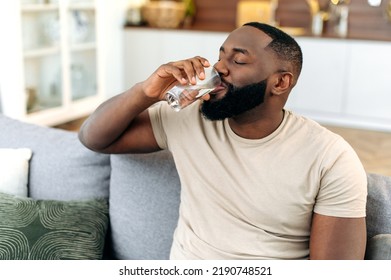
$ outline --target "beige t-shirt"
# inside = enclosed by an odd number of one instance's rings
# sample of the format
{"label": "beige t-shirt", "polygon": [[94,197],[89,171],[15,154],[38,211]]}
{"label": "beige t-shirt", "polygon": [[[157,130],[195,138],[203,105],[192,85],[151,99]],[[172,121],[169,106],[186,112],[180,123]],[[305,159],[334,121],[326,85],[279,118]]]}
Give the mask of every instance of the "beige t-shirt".
{"label": "beige t-shirt", "polygon": [[309,255],[309,240],[311,220],[313,212],[325,215],[343,217],[365,217],[367,187],[366,174],[356,154],[345,140],[314,122],[289,111],[285,111],[283,122],[271,135],[261,139],[251,140],[240,137],[232,131],[227,121],[208,121],[201,116],[197,103],[176,113],[163,102],[149,109],[154,133],[159,146],[172,152],[182,185],[181,194],[180,216],[175,233],[170,258],[175,259],[306,259]]}

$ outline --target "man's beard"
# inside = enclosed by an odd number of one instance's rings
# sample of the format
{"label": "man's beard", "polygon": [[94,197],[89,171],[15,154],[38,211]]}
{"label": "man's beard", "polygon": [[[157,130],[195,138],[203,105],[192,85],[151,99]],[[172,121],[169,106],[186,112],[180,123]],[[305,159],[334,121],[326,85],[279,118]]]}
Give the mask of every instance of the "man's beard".
{"label": "man's beard", "polygon": [[241,87],[236,87],[231,84],[227,84],[228,88],[227,92],[224,97],[219,100],[213,100],[203,101],[200,110],[204,117],[210,120],[222,120],[236,116],[254,108],[263,103],[267,84],[267,80],[266,79],[260,82]]}

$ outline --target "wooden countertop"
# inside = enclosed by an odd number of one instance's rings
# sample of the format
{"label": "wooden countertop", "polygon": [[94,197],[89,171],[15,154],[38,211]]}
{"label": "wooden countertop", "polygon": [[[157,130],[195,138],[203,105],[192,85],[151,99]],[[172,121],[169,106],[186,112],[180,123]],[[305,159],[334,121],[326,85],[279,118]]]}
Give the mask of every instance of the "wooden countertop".
{"label": "wooden countertop", "polygon": [[[378,32],[372,30],[369,32],[353,30],[348,31],[347,37],[341,37],[330,31],[326,29],[324,33],[320,36],[316,36],[312,34],[309,28],[299,27],[281,27],[281,29],[285,31],[289,34],[295,37],[304,37],[323,38],[336,39],[359,40],[382,41],[391,42],[391,29],[390,33],[386,33],[382,30]],[[226,32],[228,33],[235,29],[235,27],[229,27],[225,25],[205,25],[199,24],[187,28],[167,29],[165,30],[184,32],[188,31],[215,32]],[[125,30],[135,28],[150,30],[154,29],[159,30],[159,28],[157,28],[146,26],[142,26],[124,25]]]}

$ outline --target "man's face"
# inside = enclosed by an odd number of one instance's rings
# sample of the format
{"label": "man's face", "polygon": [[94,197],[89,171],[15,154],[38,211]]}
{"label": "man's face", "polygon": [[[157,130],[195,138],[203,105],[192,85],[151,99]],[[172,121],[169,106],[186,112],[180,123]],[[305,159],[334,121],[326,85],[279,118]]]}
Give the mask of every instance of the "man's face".
{"label": "man's face", "polygon": [[253,27],[246,26],[237,29],[230,34],[220,48],[218,61],[214,66],[218,71],[222,79],[222,85],[209,95],[211,96],[210,100],[203,102],[200,109],[201,113],[208,119],[213,120],[221,120],[238,116],[258,106],[264,102],[268,78],[275,70],[276,66],[273,57],[266,48],[272,39],[267,35],[261,31]]}
{"label": "man's face", "polygon": [[225,83],[227,87],[227,91],[225,95],[220,99],[216,98],[212,95],[210,100],[203,102],[201,106],[200,110],[204,117],[210,120],[221,120],[237,116],[245,112],[254,108],[263,103],[267,84],[267,79],[260,82],[251,84],[241,87],[235,87],[233,84]]}

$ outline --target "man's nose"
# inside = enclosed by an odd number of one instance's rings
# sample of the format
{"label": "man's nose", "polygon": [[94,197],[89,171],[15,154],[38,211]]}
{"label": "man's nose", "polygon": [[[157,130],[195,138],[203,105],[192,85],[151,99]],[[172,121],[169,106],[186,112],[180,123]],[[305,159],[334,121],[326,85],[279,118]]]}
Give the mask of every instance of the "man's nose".
{"label": "man's nose", "polygon": [[221,76],[226,76],[230,73],[229,72],[227,68],[221,60],[217,62],[214,65],[214,67],[220,75]]}

